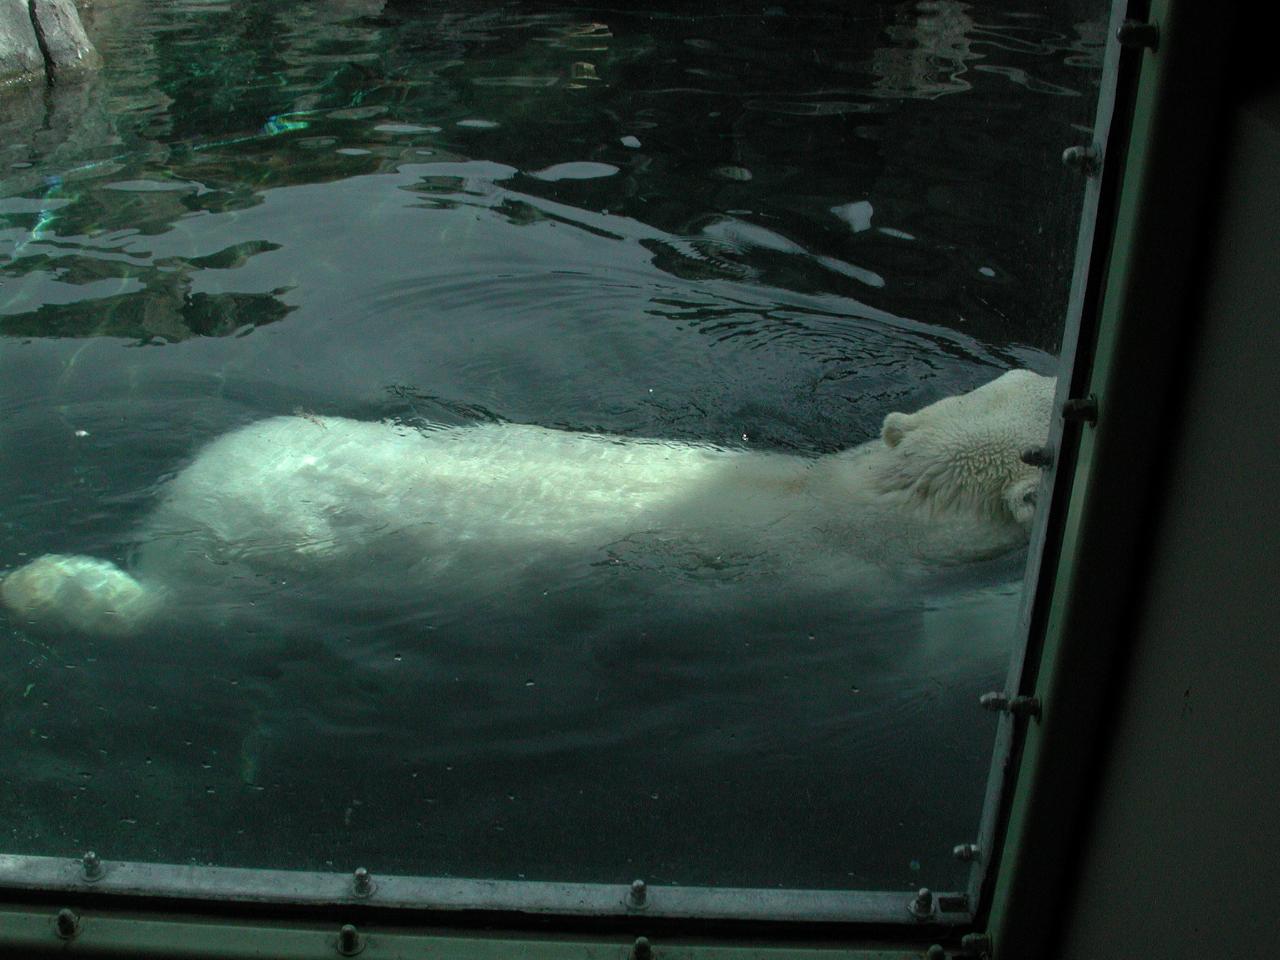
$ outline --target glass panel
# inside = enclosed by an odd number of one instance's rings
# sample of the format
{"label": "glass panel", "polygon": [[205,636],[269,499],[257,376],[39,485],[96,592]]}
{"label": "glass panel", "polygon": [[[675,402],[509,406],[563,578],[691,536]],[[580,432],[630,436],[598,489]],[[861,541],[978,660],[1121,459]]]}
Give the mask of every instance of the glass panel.
{"label": "glass panel", "polygon": [[1048,431],[1050,381],[1018,376],[920,417],[901,417],[1021,367],[1052,376],[1062,334],[1083,185],[1058,159],[1093,123],[1107,10],[1104,3],[808,2],[693,10],[667,1],[625,10],[571,3],[115,0],[90,14],[105,69],[82,85],[6,92],[0,135],[0,563],[7,571],[0,679],[6,853],[231,866],[563,881],[876,890],[963,889],[968,869],[950,851],[976,837],[995,729],[976,696],[1002,685],[1012,646],[1038,472],[1017,458]]}

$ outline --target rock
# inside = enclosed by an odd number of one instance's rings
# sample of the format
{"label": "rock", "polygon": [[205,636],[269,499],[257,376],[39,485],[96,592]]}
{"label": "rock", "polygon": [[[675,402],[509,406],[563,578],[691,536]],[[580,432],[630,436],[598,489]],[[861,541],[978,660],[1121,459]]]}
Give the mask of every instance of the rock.
{"label": "rock", "polygon": [[0,85],[31,80],[42,76],[44,72],[44,61],[34,29],[27,0],[0,0]]}
{"label": "rock", "polygon": [[74,0],[0,0],[0,86],[43,79],[68,80],[97,69],[101,64],[101,58],[84,31]]}
{"label": "rock", "polygon": [[73,0],[29,0],[35,30],[44,55],[46,71],[53,81],[67,79],[101,67],[101,58],[86,34]]}

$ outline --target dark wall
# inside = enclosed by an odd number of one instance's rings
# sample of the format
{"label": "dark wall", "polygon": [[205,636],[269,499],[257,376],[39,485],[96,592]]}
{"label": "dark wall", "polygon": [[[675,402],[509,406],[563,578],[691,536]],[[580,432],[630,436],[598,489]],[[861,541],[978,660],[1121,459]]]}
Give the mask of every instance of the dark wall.
{"label": "dark wall", "polygon": [[1273,938],[1276,928],[1274,893],[1280,889],[1280,827],[1275,816],[1280,789],[1280,637],[1280,592],[1274,556],[1280,539],[1280,325],[1280,89],[1260,83],[1255,71],[1241,105],[1233,107],[1210,253],[1202,264],[1206,281],[1196,309],[1198,336],[1181,409],[1186,421],[1171,463],[1126,684],[1060,955],[1083,960],[1245,956]]}

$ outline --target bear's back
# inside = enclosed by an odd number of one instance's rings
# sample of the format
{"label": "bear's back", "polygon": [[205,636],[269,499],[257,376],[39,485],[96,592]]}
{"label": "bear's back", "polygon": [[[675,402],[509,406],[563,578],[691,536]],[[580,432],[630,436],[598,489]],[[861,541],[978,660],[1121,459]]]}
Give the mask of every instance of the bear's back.
{"label": "bear's back", "polygon": [[315,557],[358,550],[389,534],[406,534],[437,549],[477,540],[518,546],[523,542],[599,543],[646,527],[731,521],[727,514],[777,513],[811,461],[797,457],[732,450],[705,444],[600,436],[511,423],[417,429],[408,426],[319,417],[280,417],[254,423],[212,442],[169,485],[148,530],[153,538],[197,534],[231,552],[282,553]]}

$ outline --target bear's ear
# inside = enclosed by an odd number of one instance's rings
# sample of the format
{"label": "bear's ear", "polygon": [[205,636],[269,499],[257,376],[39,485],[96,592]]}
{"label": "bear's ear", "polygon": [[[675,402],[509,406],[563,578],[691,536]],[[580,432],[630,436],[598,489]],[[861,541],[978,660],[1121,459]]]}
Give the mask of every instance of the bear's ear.
{"label": "bear's ear", "polygon": [[898,445],[907,431],[913,427],[913,415],[896,412],[891,412],[885,418],[882,428],[882,437],[886,445],[891,448]]}

